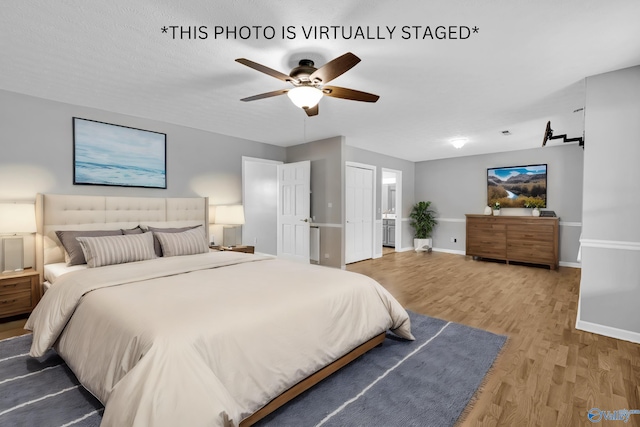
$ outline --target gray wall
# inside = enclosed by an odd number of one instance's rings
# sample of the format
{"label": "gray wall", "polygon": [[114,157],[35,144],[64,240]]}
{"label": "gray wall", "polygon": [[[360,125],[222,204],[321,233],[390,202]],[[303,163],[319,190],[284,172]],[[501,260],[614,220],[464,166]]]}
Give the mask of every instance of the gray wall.
{"label": "gray wall", "polygon": [[[380,239],[382,230],[381,220],[382,188],[382,168],[397,170],[402,171],[402,219],[396,219],[396,226],[400,221],[402,225],[401,245],[402,249],[413,248],[413,230],[409,225],[408,216],[415,202],[415,163],[362,149],[346,145],[345,150],[345,161],[356,162],[376,166],[376,221],[380,222],[379,227]],[[380,241],[380,254],[381,252],[381,239]]]}
{"label": "gray wall", "polygon": [[286,159],[288,163],[306,160],[311,160],[311,207],[312,223],[319,226],[320,234],[320,264],[339,268],[344,265],[343,218],[343,202],[344,174],[342,164],[344,145],[344,137],[334,137],[289,147],[286,151]]}
{"label": "gray wall", "polygon": [[638,165],[640,158],[640,66],[587,78],[587,92],[585,116],[584,207],[583,215],[582,270],[577,328],[633,341],[640,342],[640,312],[637,305],[640,300],[640,211],[640,169]]}
{"label": "gray wall", "polygon": [[[242,202],[241,176],[242,155],[282,161],[286,158],[284,148],[157,121],[149,120],[0,90],[0,184],[0,200],[34,200],[36,193],[49,193],[159,197],[177,197],[208,196],[210,204],[237,204]],[[167,133],[167,189],[156,189],[73,185],[73,157],[72,120],[73,116],[159,132]],[[33,258],[31,251],[25,254],[25,262]]]}
{"label": "gray wall", "polygon": [[[37,192],[73,194],[163,197],[176,197],[209,196],[211,204],[232,204],[241,202],[241,159],[243,155],[275,160],[285,160],[285,148],[171,124],[37,98],[0,90],[0,181],[4,184],[0,188],[0,200],[23,199],[34,199]],[[159,132],[167,134],[167,189],[156,189],[73,185],[73,157],[72,120],[73,116]]]}
{"label": "gray wall", "polygon": [[[560,218],[560,262],[566,265],[576,265],[582,221],[582,185],[584,150],[576,144],[566,144],[555,146],[493,154],[463,157],[422,162],[416,163],[416,200],[432,200],[439,222],[434,231],[434,249],[460,253],[465,253],[465,214],[471,213],[482,214],[487,202],[487,168],[547,163],[548,167],[547,209],[554,210]],[[530,215],[530,209],[503,209],[501,215],[515,214]],[[451,242],[451,238],[456,238],[456,243]]]}

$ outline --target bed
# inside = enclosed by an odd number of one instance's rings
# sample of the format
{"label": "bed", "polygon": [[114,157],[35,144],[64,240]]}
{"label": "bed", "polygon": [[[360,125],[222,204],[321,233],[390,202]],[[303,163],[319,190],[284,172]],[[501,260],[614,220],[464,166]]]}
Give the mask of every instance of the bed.
{"label": "bed", "polygon": [[[34,333],[31,355],[37,357],[53,346],[87,389],[105,404],[102,426],[249,426],[326,376],[383,341],[387,329],[406,339],[412,339],[408,314],[382,286],[366,276],[330,268],[289,262],[271,257],[232,252],[208,251],[189,255],[173,252],[171,241],[199,235],[205,248],[208,241],[208,202],[206,198],[142,198],[52,195],[37,195],[36,206],[38,228],[36,265],[39,271],[65,262],[65,252],[55,231],[84,230],[135,230],[137,226],[189,229],[173,234],[154,232],[170,255],[123,263],[59,271],[26,324]],[[79,237],[84,245],[117,241],[133,241],[134,237]],[[139,233],[135,239],[147,245],[152,233]],[[87,266],[101,259],[88,251]]]}

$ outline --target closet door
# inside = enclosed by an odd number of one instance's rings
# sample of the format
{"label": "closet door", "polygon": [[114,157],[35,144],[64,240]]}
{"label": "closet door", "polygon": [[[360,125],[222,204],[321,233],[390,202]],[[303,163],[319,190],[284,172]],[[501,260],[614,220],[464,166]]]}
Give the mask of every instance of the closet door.
{"label": "closet door", "polygon": [[373,174],[373,170],[354,166],[346,166],[346,217],[345,248],[345,263],[352,263],[373,257],[373,219],[374,215],[373,196],[374,189]]}

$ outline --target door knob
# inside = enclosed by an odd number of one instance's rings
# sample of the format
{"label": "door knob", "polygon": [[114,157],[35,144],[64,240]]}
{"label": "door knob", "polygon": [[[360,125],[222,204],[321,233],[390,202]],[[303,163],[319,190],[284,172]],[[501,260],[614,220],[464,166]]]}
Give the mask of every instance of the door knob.
{"label": "door knob", "polygon": [[305,219],[301,219],[300,221],[308,222],[308,220],[306,217]]}

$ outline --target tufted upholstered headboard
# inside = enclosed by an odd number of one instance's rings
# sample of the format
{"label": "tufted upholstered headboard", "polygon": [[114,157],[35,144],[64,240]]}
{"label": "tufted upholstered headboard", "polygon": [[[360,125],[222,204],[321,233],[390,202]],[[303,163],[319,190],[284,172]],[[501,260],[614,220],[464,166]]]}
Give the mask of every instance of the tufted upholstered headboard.
{"label": "tufted upholstered headboard", "polygon": [[42,276],[45,264],[63,262],[65,258],[64,250],[55,233],[56,230],[96,230],[133,228],[139,225],[147,225],[159,227],[178,227],[202,224],[209,242],[208,222],[208,198],[165,198],[119,197],[71,195],[37,194],[35,203],[37,228],[36,243],[36,268]]}

